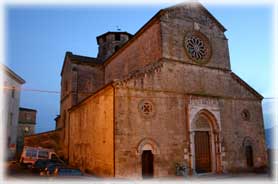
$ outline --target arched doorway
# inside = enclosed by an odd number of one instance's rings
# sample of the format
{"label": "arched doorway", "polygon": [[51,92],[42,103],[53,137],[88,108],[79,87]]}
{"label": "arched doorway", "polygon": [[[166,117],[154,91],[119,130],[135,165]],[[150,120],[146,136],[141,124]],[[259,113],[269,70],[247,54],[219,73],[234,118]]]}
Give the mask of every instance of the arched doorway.
{"label": "arched doorway", "polygon": [[253,160],[254,156],[253,147],[253,140],[249,137],[248,136],[244,138],[243,142],[243,146],[245,157],[247,169],[248,167],[249,169],[253,167],[254,166],[254,162]]}
{"label": "arched doorway", "polygon": [[191,147],[192,155],[191,159],[192,167],[193,171],[198,174],[200,173],[221,172],[220,151],[219,131],[219,127],[216,120],[213,115],[213,114],[206,110],[200,110],[195,116],[192,121],[190,125],[190,131]]}
{"label": "arched doorway", "polygon": [[247,167],[251,168],[249,167],[253,167],[253,150],[251,145],[249,145],[245,147],[245,152]]}
{"label": "arched doorway", "polygon": [[160,154],[159,146],[156,141],[150,138],[143,138],[139,143],[137,147],[137,153],[140,159],[141,165],[141,174],[142,178],[150,178],[154,177],[158,175],[157,169],[155,163],[155,159],[156,159],[158,154]]}
{"label": "arched doorway", "polygon": [[142,176],[144,179],[147,178],[152,178],[153,176],[153,155],[151,150],[144,150],[142,154],[142,160],[141,158],[142,164]]}

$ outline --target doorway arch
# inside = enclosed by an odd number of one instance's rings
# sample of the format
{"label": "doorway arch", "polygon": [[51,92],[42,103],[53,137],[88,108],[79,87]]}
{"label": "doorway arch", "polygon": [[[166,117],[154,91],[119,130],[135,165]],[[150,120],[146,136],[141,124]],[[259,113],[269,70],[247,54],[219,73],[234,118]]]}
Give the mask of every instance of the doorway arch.
{"label": "doorway arch", "polygon": [[141,156],[142,173],[142,176],[144,179],[153,178],[154,175],[153,160],[154,157],[152,151],[150,150],[144,150]]}
{"label": "doorway arch", "polygon": [[190,124],[190,137],[192,157],[191,158],[191,165],[194,173],[198,174],[201,173],[217,173],[221,172],[221,162],[220,147],[221,149],[220,140],[220,129],[217,120],[213,114],[209,110],[203,109],[196,113],[193,119]]}
{"label": "doorway arch", "polygon": [[252,168],[254,167],[254,154],[253,149],[254,145],[253,140],[249,137],[245,137],[243,141],[243,147],[245,156],[245,160],[247,168],[251,169]]}
{"label": "doorway arch", "polygon": [[139,143],[137,147],[137,155],[141,156],[140,157],[141,167],[141,174],[142,178],[150,178],[154,177],[157,173],[156,174],[155,161],[155,156],[160,153],[159,147],[157,143],[153,139],[149,138],[143,138]]}

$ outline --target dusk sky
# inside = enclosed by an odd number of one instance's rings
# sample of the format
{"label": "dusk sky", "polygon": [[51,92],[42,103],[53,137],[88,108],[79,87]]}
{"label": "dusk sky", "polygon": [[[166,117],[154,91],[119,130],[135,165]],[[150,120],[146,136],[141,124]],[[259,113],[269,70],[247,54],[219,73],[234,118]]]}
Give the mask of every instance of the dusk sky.
{"label": "dusk sky", "polygon": [[[136,33],[153,15],[161,9],[169,6],[169,4],[160,4],[162,5],[128,6],[119,5],[114,6],[6,6],[5,28],[6,38],[5,43],[7,66],[25,79],[26,83],[22,88],[55,91],[60,92],[60,74],[66,50],[75,54],[87,56],[96,57],[98,48],[96,41],[96,37],[108,31],[116,31],[118,27],[123,31],[126,31],[132,34]],[[273,42],[273,37],[272,16],[273,10],[271,6],[254,5],[252,6],[220,6],[204,5],[224,26],[227,30],[225,34],[229,41],[230,55],[232,70],[252,87],[265,97],[273,97],[273,78],[272,74],[273,66],[272,48]],[[59,113],[59,105],[60,95],[56,93],[33,92],[22,90],[20,106],[37,109],[38,113],[36,131],[36,133],[55,129],[55,124],[54,119]],[[272,99],[267,99],[263,101],[266,127],[267,128],[271,127]]]}

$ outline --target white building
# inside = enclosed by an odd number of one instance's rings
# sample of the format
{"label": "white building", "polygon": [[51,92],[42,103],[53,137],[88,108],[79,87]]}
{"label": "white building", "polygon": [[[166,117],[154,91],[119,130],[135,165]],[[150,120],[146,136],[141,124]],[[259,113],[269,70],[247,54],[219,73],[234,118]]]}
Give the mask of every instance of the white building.
{"label": "white building", "polygon": [[24,79],[23,79],[10,69],[6,66],[2,64],[0,64],[1,80],[2,78],[1,84],[2,82],[2,104],[1,108],[2,116],[1,114],[3,124],[4,132],[4,148],[6,148],[5,155],[6,153],[5,158],[8,159],[12,159],[14,158],[16,149],[17,133],[18,118],[19,110],[20,97],[21,85],[25,83]]}

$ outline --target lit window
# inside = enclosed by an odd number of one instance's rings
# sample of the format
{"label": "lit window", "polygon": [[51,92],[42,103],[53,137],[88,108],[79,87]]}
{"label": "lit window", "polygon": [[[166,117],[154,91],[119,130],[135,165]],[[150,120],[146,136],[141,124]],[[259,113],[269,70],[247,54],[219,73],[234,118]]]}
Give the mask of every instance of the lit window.
{"label": "lit window", "polygon": [[25,133],[28,133],[30,129],[28,128],[30,127],[25,127],[24,130]]}

